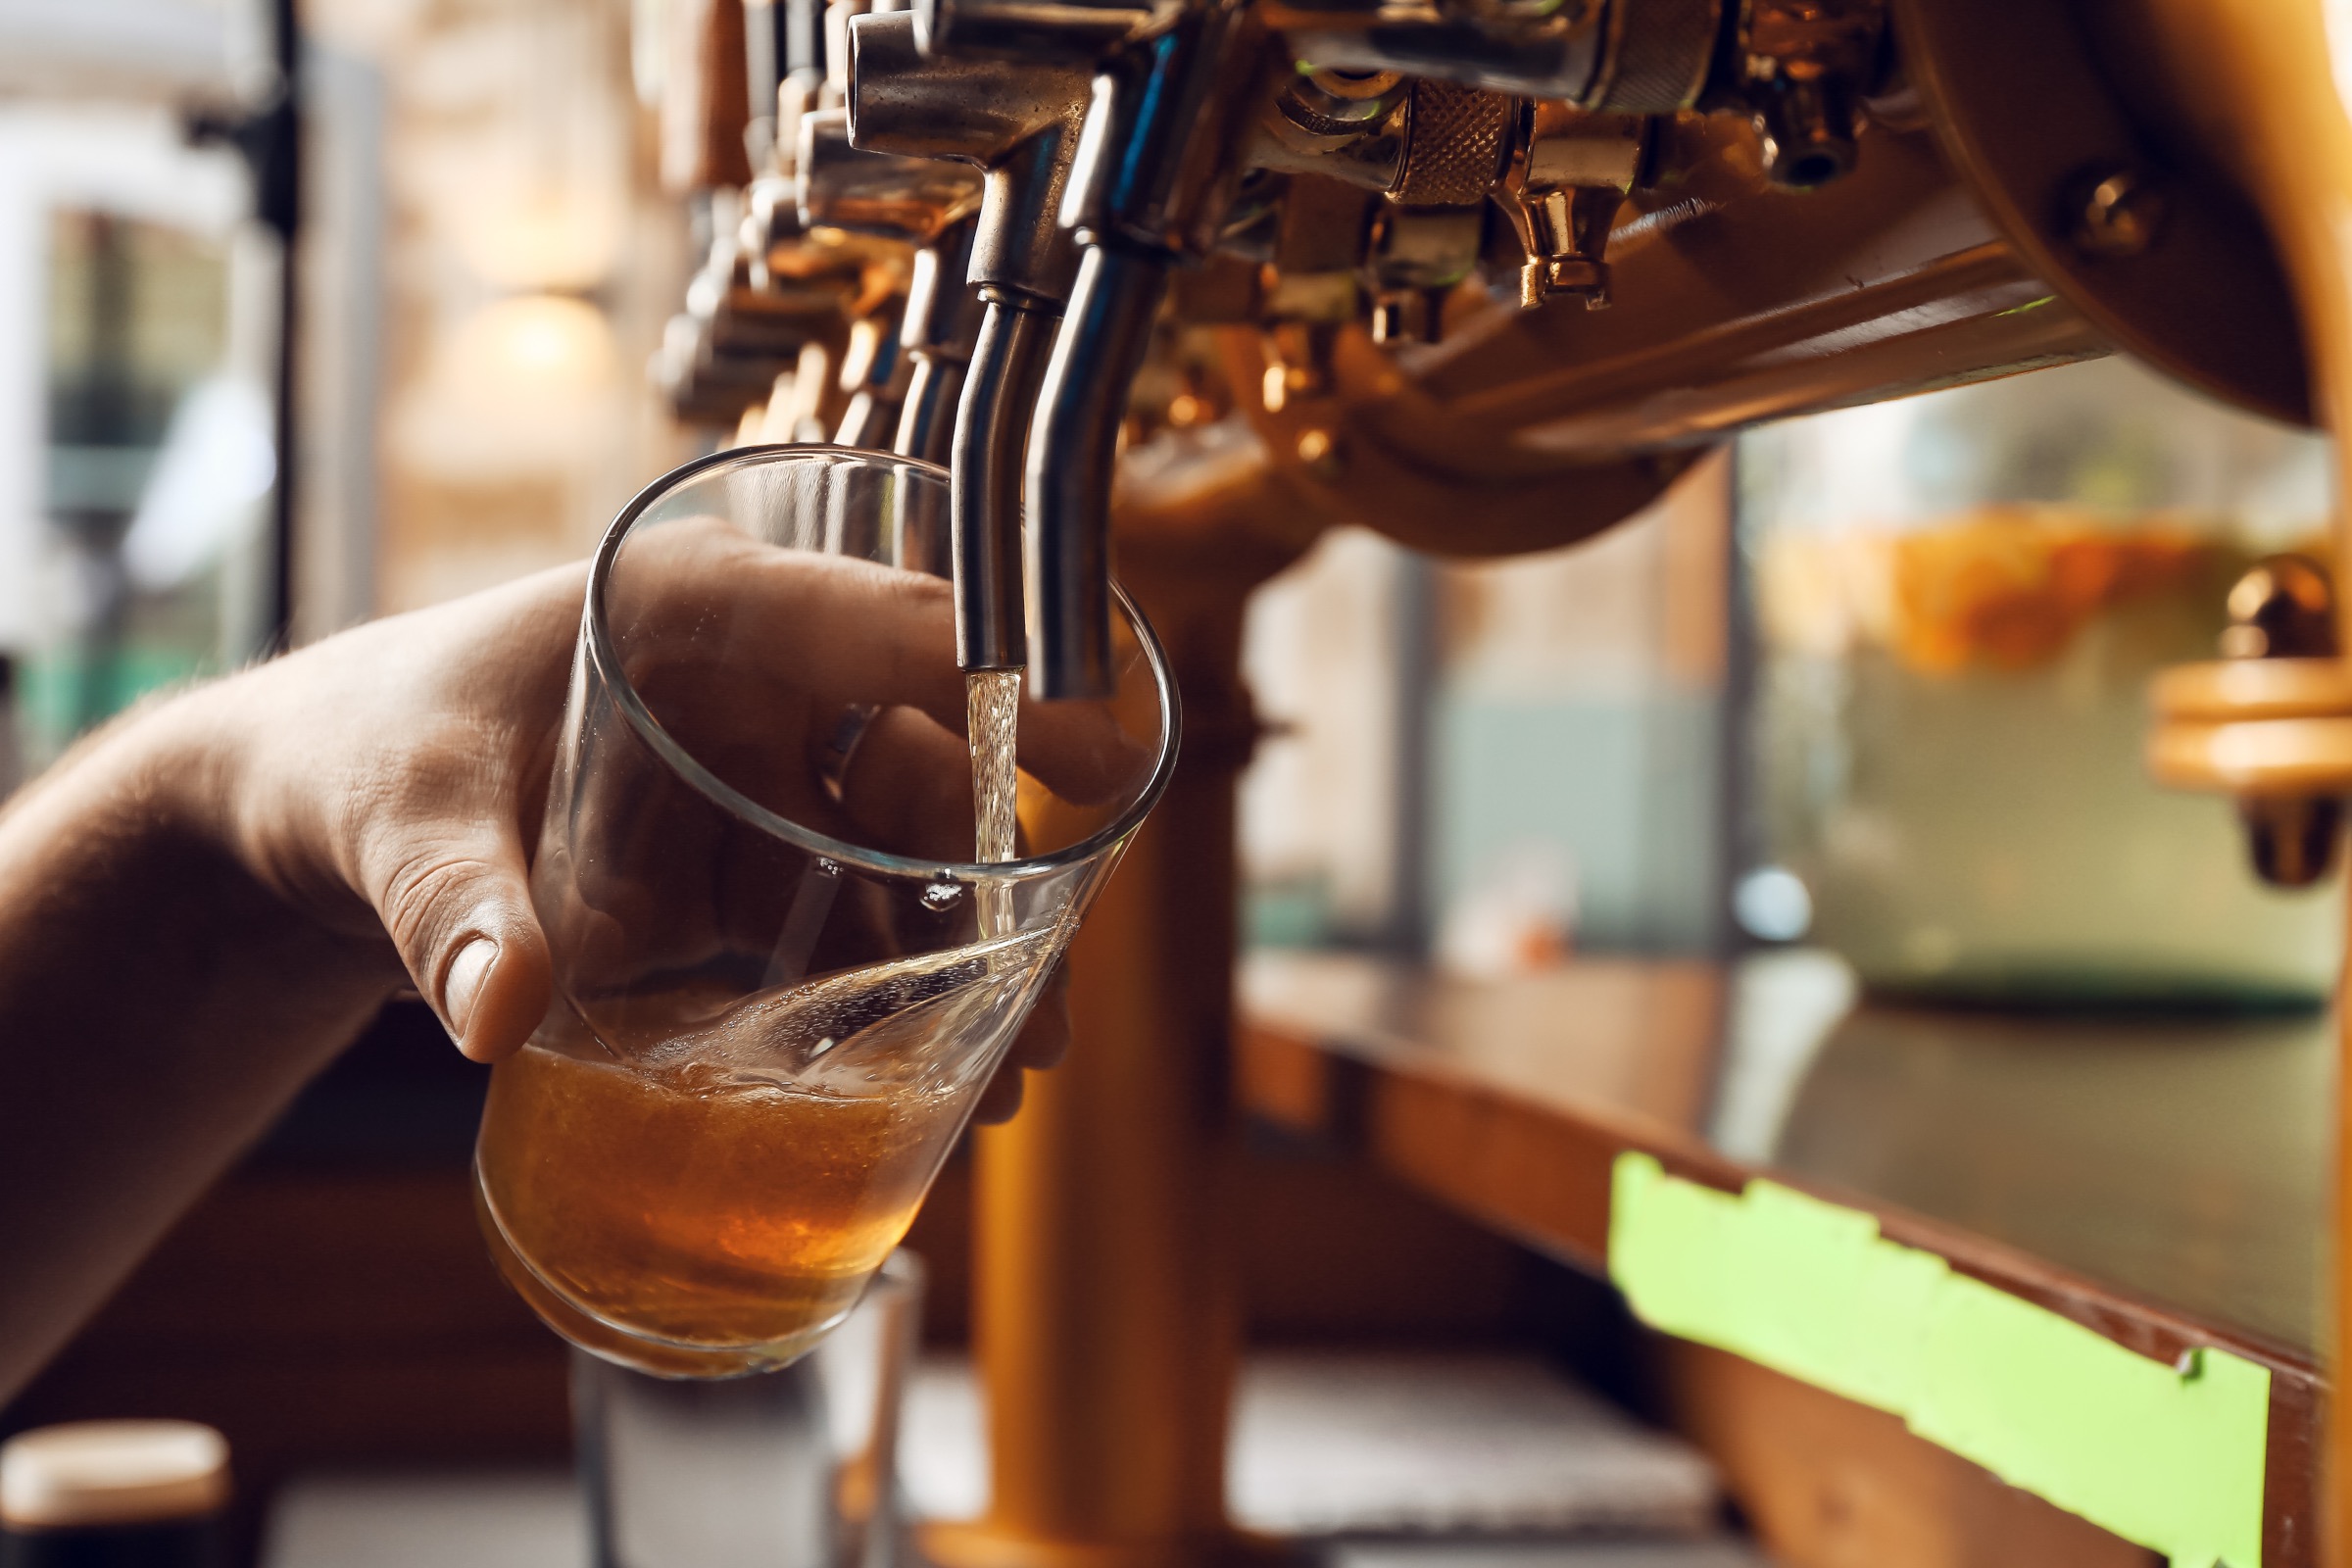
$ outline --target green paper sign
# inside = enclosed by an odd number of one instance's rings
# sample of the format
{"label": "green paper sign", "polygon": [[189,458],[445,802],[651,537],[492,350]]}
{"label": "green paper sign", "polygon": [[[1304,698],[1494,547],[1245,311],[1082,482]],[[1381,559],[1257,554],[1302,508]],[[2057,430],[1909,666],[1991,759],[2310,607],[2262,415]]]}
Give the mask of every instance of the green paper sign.
{"label": "green paper sign", "polygon": [[1940,1256],[1882,1240],[1874,1217],[1758,1179],[1737,1197],[1667,1175],[1652,1156],[1628,1152],[1614,1165],[1608,1271],[1641,1320],[1666,1333],[1722,1348],[1845,1397],[1901,1416],[1913,1432],[2122,1537],[2169,1555],[2175,1568],[2260,1568],[2270,1372],[2219,1348],[2198,1348],[2175,1368],[2139,1355],[2070,1320],[1950,1269]]}

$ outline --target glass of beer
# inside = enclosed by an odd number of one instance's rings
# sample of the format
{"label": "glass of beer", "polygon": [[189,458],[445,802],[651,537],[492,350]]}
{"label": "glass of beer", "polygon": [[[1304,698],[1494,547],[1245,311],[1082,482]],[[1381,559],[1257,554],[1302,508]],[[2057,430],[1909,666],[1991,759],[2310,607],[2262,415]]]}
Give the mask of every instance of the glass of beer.
{"label": "glass of beer", "polygon": [[1020,704],[1013,676],[965,675],[955,666],[950,594],[922,565],[947,559],[948,474],[936,466],[849,448],[773,446],[736,449],[681,466],[627,505],[596,553],[532,876],[533,901],[555,961],[551,1010],[520,1054],[495,1067],[475,1153],[477,1213],[500,1268],[547,1323],[580,1348],[622,1365],[675,1378],[731,1376],[789,1364],[847,1315],[895,1246],[1127,841],[1164,789],[1175,759],[1179,710],[1165,658],[1132,603],[1118,595],[1119,690],[1105,703]]}

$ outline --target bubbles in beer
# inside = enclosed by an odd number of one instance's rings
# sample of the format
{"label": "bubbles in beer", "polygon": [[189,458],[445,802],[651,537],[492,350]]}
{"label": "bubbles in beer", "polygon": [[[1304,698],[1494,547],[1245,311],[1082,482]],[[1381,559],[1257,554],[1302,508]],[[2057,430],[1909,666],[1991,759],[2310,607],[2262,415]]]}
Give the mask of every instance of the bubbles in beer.
{"label": "bubbles in beer", "polygon": [[[1012,859],[1016,854],[1017,724],[1022,670],[977,670],[967,674],[967,724],[972,764],[975,816],[975,861],[985,864]],[[1003,936],[1014,925],[1008,887],[983,885],[980,890],[981,926],[984,936]]]}
{"label": "bubbles in beer", "polygon": [[[494,1072],[477,1156],[478,1200],[499,1264],[543,1316],[611,1358],[674,1375],[717,1375],[785,1363],[806,1349],[854,1304],[867,1277],[900,1240],[995,1055],[967,1046],[1004,1029],[1034,976],[1050,932],[1041,931],[838,972],[749,998],[702,1025],[620,1044],[590,1028],[566,1003],[529,1046]],[[692,1015],[697,1004],[681,994],[672,1016]]]}

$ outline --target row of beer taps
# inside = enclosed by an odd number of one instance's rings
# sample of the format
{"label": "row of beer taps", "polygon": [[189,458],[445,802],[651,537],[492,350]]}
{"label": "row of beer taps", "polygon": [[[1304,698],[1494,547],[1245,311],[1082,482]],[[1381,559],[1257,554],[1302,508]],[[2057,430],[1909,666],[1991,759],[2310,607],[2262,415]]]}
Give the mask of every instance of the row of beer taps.
{"label": "row of beer taps", "polygon": [[[750,408],[766,438],[836,440],[947,464],[954,479],[949,559],[914,563],[956,578],[959,660],[966,670],[1024,668],[1038,697],[1102,696],[1111,686],[1109,513],[1114,461],[1133,418],[1199,419],[1216,412],[1213,393],[1184,370],[1187,329],[1248,323],[1262,333],[1267,370],[1251,393],[1271,411],[1325,380],[1338,334],[1359,328],[1399,354],[1440,339],[1464,310],[1604,308],[1610,299],[1609,241],[1629,195],[1655,182],[1681,147],[1730,125],[1772,184],[1809,189],[1851,168],[1864,97],[1889,91],[1884,0],[748,0],[754,178],[746,191],[710,195],[710,253],[658,364],[681,416],[730,426]],[[1146,361],[1161,362],[1157,410],[1130,408]]]}

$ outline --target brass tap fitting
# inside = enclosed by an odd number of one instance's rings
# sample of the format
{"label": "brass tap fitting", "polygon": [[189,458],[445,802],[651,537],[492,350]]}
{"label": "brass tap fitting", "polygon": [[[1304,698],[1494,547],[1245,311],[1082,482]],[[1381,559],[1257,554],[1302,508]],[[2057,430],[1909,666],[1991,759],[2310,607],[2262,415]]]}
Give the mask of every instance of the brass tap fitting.
{"label": "brass tap fitting", "polygon": [[[2318,564],[2298,555],[2268,558],[2247,571],[2231,589],[2228,602],[2231,624],[2222,635],[2222,652],[2227,659],[2332,659],[2337,653],[2335,611],[2328,575]],[[2282,887],[2306,886],[2325,878],[2334,863],[2343,826],[2344,803],[2338,795],[2264,794],[2240,795],[2237,805],[2253,866],[2264,881]]]}
{"label": "brass tap fitting", "polygon": [[2333,593],[2325,569],[2304,557],[2278,556],[2258,563],[2231,589],[2219,662],[2174,667],[2159,674],[2151,696],[2159,719],[2149,739],[2148,763],[2157,780],[2174,787],[2228,793],[2235,799],[2256,873],[2277,886],[2304,886],[2323,878],[2333,864],[2343,822],[2343,801],[2352,791],[2352,674],[2339,657]]}
{"label": "brass tap fitting", "polygon": [[1613,223],[1627,196],[1646,179],[1654,142],[1649,116],[1583,113],[1558,102],[1527,104],[1508,167],[1498,184],[1499,203],[1512,221],[1527,258],[1521,273],[1520,303],[1532,309],[1557,294],[1579,297],[1588,309],[1603,307],[1610,301],[1606,249]]}
{"label": "brass tap fitting", "polygon": [[1749,103],[1764,143],[1766,172],[1777,184],[1810,189],[1848,173],[1856,160],[1861,99],[1871,84],[1885,23],[1885,0],[1749,0],[1737,43],[1740,95]]}

